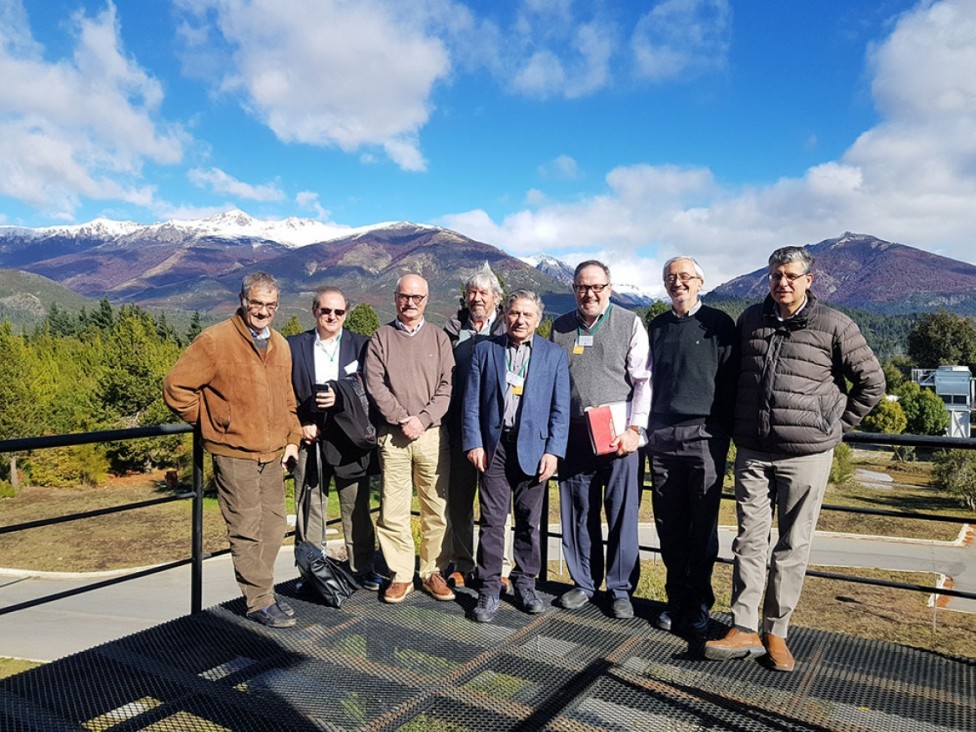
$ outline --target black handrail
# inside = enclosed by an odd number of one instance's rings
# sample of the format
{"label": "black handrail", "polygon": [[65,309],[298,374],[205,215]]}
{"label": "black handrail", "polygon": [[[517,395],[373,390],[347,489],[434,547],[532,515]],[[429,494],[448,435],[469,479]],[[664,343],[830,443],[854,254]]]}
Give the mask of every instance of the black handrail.
{"label": "black handrail", "polygon": [[[4,440],[0,441],[0,453],[19,452],[38,449],[193,433],[193,455],[192,490],[167,497],[1,527],[0,534],[29,529],[180,500],[192,499],[191,558],[142,569],[66,591],[0,609],[0,615],[185,565],[191,563],[191,613],[199,613],[202,609],[203,559],[228,553],[226,549],[207,554],[203,548],[203,449],[199,431],[187,424],[166,424],[155,426]],[[936,436],[898,435],[858,432],[850,432],[843,437],[845,442],[856,444],[921,447],[932,449],[976,449],[976,438],[952,438]],[[837,580],[972,599],[976,599],[976,593],[859,577],[808,569],[807,575]],[[971,518],[914,512],[908,513],[879,509],[863,509],[825,504],[822,510],[828,510],[957,523],[976,523],[976,517]],[[551,532],[547,524],[543,533],[540,579],[546,581],[548,574],[548,539],[561,537],[561,532]],[[542,516],[549,517],[549,491],[544,491]],[[660,553],[660,548],[641,545],[639,550]],[[720,562],[731,564],[731,560],[719,558]],[[724,494],[725,500],[735,498]],[[339,522],[338,517],[327,523]]]}

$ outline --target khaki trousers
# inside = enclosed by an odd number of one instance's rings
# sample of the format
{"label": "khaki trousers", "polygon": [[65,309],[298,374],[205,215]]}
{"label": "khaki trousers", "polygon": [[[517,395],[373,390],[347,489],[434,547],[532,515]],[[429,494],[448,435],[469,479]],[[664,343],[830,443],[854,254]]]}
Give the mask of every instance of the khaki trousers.
{"label": "khaki trousers", "polygon": [[[831,467],[833,450],[805,456],[770,453],[738,448],[735,465],[735,486],[738,534],[733,544],[734,567],[731,609],[735,625],[752,630],[759,626],[760,600],[763,604],[761,630],[786,639],[791,617],[801,593],[814,533]],[[767,582],[767,557],[770,552],[770,533],[774,511],[778,516],[778,538],[769,558]]]}
{"label": "khaki trousers", "polygon": [[416,488],[420,512],[420,575],[423,580],[446,567],[445,538],[450,455],[447,437],[440,426],[428,428],[416,441],[409,441],[398,428],[382,427],[379,434],[378,449],[383,479],[379,518],[376,532],[381,550],[395,582],[410,582],[413,578],[416,552],[411,527],[411,495]]}
{"label": "khaki trousers", "polygon": [[227,527],[227,532],[237,582],[245,598],[248,612],[259,610],[275,603],[273,568],[282,543],[286,526],[283,472],[280,461],[262,463],[252,460],[213,455],[213,462],[218,504]]}

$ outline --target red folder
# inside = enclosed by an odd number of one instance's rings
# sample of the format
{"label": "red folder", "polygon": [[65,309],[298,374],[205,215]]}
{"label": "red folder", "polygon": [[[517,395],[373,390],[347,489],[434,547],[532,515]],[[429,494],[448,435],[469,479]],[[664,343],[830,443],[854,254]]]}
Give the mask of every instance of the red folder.
{"label": "red folder", "polygon": [[617,431],[614,425],[614,414],[609,404],[588,408],[585,413],[592,448],[597,455],[603,455],[616,452],[616,447],[612,444],[617,437]]}

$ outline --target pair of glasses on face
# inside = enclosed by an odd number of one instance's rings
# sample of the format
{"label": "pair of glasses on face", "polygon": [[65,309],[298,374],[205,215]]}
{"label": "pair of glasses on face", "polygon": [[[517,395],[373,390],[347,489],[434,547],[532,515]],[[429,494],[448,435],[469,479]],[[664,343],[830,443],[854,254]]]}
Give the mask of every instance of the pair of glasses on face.
{"label": "pair of glasses on face", "polygon": [[808,275],[808,273],[797,274],[793,273],[780,273],[769,273],[768,278],[771,283],[778,283],[785,280],[788,284],[792,284],[797,280]]}
{"label": "pair of glasses on face", "polygon": [[674,284],[679,281],[685,284],[695,279],[701,279],[696,275],[682,272],[677,274],[668,274],[664,279],[665,283],[669,285]]}
{"label": "pair of glasses on face", "polygon": [[320,307],[317,311],[319,315],[328,316],[334,313],[336,317],[343,317],[346,313],[346,309],[336,308],[337,309],[329,308],[324,308]]}
{"label": "pair of glasses on face", "polygon": [[278,302],[273,302],[269,303],[265,302],[251,300],[247,298],[243,298],[249,311],[256,312],[260,312],[261,310],[265,310],[270,313],[274,313],[278,307]]}
{"label": "pair of glasses on face", "polygon": [[577,294],[582,295],[591,290],[593,293],[598,295],[602,293],[606,288],[610,286],[610,283],[603,283],[605,284],[578,285],[574,284],[573,289]]}
{"label": "pair of glasses on face", "polygon": [[420,304],[427,296],[426,294],[411,294],[397,293],[397,300],[403,303],[412,302],[416,304]]}

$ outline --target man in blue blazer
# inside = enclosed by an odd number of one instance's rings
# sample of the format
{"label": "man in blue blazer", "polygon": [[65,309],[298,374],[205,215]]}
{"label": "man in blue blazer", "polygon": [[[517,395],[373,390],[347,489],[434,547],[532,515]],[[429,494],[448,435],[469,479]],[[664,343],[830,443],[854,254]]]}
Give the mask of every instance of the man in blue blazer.
{"label": "man in blue blazer", "polygon": [[[346,407],[339,395],[347,391],[338,388],[340,380],[354,378],[361,373],[368,337],[343,329],[348,305],[342,291],[333,287],[323,287],[316,292],[312,306],[316,327],[288,338],[292,354],[292,382],[296,398],[298,415],[303,431],[303,442],[295,471],[296,497],[296,545],[305,540],[324,544],[327,496],[319,488],[326,490],[334,478],[338,493],[343,532],[350,567],[366,590],[379,590],[380,578],[374,574],[375,538],[374,527],[369,513],[370,475],[377,472],[375,451],[358,448],[335,423],[336,418]],[[319,463],[322,468],[321,482],[317,473]],[[308,482],[308,490],[300,490]]]}
{"label": "man in blue blazer", "polygon": [[542,500],[549,479],[556,471],[558,460],[564,457],[568,437],[570,392],[567,359],[563,349],[535,335],[544,307],[537,293],[518,289],[506,298],[504,310],[507,334],[476,343],[466,387],[461,439],[468,459],[483,476],[479,493],[481,517],[477,558],[480,593],[473,617],[478,622],[491,622],[499,607],[505,524],[513,498],[515,521],[514,552],[515,567],[510,576],[519,605],[528,613],[540,613],[544,607],[534,588],[540,568],[540,527]]}

